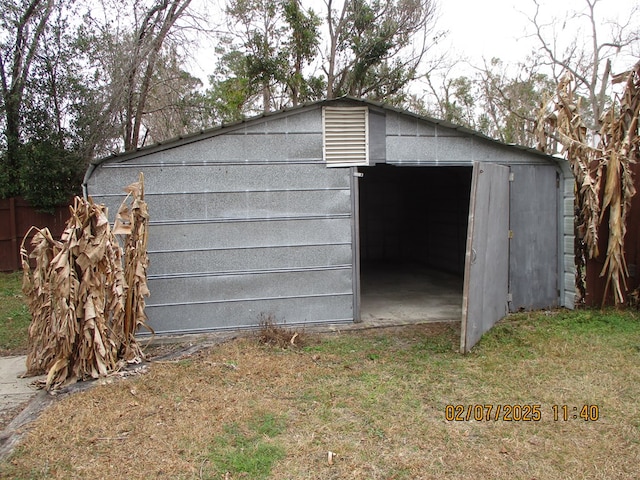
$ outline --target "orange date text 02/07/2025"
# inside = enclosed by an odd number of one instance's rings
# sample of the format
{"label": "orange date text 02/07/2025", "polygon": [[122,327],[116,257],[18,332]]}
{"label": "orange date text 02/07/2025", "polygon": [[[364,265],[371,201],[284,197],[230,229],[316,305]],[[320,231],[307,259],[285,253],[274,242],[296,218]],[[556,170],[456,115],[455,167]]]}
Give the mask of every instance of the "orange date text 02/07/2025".
{"label": "orange date text 02/07/2025", "polygon": [[[465,404],[447,404],[444,412],[446,421],[509,421],[537,422],[543,419],[543,409],[541,404]],[[554,404],[547,410],[554,422],[574,420],[595,421],[599,420],[599,405],[587,405],[575,406]]]}

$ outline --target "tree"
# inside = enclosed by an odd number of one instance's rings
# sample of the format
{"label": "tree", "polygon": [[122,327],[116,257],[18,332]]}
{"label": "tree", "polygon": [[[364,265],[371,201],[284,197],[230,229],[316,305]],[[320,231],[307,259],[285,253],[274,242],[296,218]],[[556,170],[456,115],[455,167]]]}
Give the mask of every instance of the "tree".
{"label": "tree", "polygon": [[471,128],[476,128],[476,120],[477,113],[476,94],[477,86],[474,79],[466,76],[452,77],[445,76],[442,80],[442,85],[439,86],[435,84],[435,78],[427,75],[426,80],[432,96],[436,100],[432,104],[430,114],[440,119],[456,124],[462,125]]}
{"label": "tree", "polygon": [[[609,90],[613,65],[612,61],[623,53],[637,53],[640,42],[640,25],[638,21],[640,6],[636,3],[630,2],[630,9],[628,14],[617,20],[609,20],[603,17],[599,7],[607,0],[583,0],[584,10],[568,14],[562,21],[554,18],[545,22],[543,18],[543,10],[538,0],[532,0],[534,7],[534,13],[529,19],[534,31],[533,35],[538,40],[541,52],[546,59],[546,65],[550,67],[555,83],[560,84],[562,78],[568,71],[576,81],[576,94],[584,97],[586,101],[580,105],[585,126],[592,132],[598,131],[602,124],[602,115],[607,108],[610,99]],[[555,29],[555,25],[562,25],[565,31],[569,25],[577,29],[578,35],[565,41]]]}
{"label": "tree", "polygon": [[0,83],[2,90],[2,105],[4,112],[4,136],[6,152],[3,158],[1,171],[3,196],[10,196],[19,194],[18,174],[20,167],[20,151],[25,91],[31,76],[32,67],[35,57],[42,47],[41,42],[49,18],[54,8],[54,0],[32,0],[28,1],[12,0],[1,0],[0,5],[0,28],[3,34],[0,40]]}
{"label": "tree", "polygon": [[527,64],[521,63],[509,71],[499,59],[494,58],[482,69],[478,71],[477,78],[479,105],[482,113],[477,121],[478,127],[482,132],[489,136],[505,143],[516,144],[534,148],[537,144],[537,137],[535,133],[536,114],[541,104],[553,93],[553,83],[547,75],[539,72],[538,66],[534,62]]}
{"label": "tree", "polygon": [[286,82],[293,106],[297,105],[301,100],[305,100],[319,96],[320,88],[322,88],[322,81],[316,77],[306,77],[304,71],[305,66],[312,62],[318,54],[317,49],[320,43],[319,32],[320,20],[312,10],[305,12],[302,7],[299,0],[285,0],[283,4],[284,12],[284,18],[289,28],[289,38],[284,42],[291,62],[291,66],[286,76]]}
{"label": "tree", "polygon": [[232,122],[240,120],[245,112],[254,110],[254,100],[256,92],[247,72],[245,54],[237,50],[232,50],[222,55],[216,70],[210,78],[211,87],[205,92],[205,102],[209,106],[214,123]]}
{"label": "tree", "polygon": [[[146,121],[150,114],[149,109],[150,96],[156,85],[159,62],[170,58],[168,45],[178,45],[183,40],[178,35],[178,22],[188,17],[191,0],[131,0],[130,4],[126,2],[117,2],[113,4],[102,4],[104,19],[98,18],[92,11],[85,14],[81,40],[88,60],[96,73],[94,94],[91,115],[98,132],[117,128],[124,150],[128,151],[142,146],[148,137]],[[110,133],[106,139],[95,138],[96,145],[102,143],[108,148]],[[111,147],[119,149],[117,144]],[[159,111],[156,104],[155,113]]]}
{"label": "tree", "polygon": [[221,38],[221,58],[211,82],[213,86],[207,95],[222,120],[237,119],[247,113],[264,112],[309,100],[347,95],[362,97],[398,105],[414,100],[405,88],[433,65],[425,57],[431,45],[428,39],[433,27],[435,12],[433,0],[345,0],[338,6],[334,0],[325,0],[324,24],[313,10],[303,8],[301,0],[283,0],[276,2],[261,0],[232,0],[228,5],[232,35]]}
{"label": "tree", "polygon": [[181,68],[180,62],[177,51],[173,48],[166,52],[161,52],[150,84],[147,103],[144,113],[145,138],[140,143],[159,142],[174,137],[190,133],[201,128],[208,123],[208,116],[204,110],[204,96],[197,90],[202,86],[202,82]]}
{"label": "tree", "polygon": [[43,211],[51,211],[55,206],[67,203],[74,194],[80,194],[80,187],[87,160],[82,154],[83,139],[77,134],[78,106],[84,99],[83,90],[80,84],[82,80],[77,71],[76,50],[65,33],[66,13],[57,7],[45,30],[43,40],[47,47],[40,50],[34,61],[32,73],[25,89],[24,102],[25,112],[22,119],[22,142],[19,149],[19,193],[34,207]]}
{"label": "tree", "polygon": [[143,15],[136,29],[130,45],[132,56],[128,65],[125,87],[126,91],[126,100],[124,112],[124,150],[130,150],[138,147],[140,143],[140,134],[142,126],[142,117],[145,111],[153,77],[156,69],[156,63],[164,43],[176,21],[184,14],[192,0],[157,0]]}
{"label": "tree", "polygon": [[318,54],[320,20],[312,10],[305,10],[298,0],[283,0],[276,2],[261,0],[232,0],[227,6],[226,13],[230,18],[231,32],[220,38],[219,51],[221,55],[216,72],[211,78],[212,87],[208,93],[210,101],[218,113],[220,120],[236,120],[246,113],[265,112],[319,97],[321,93],[321,81],[306,72],[306,68]]}
{"label": "tree", "polygon": [[327,47],[322,68],[326,76],[327,87],[326,96],[332,98],[347,95],[382,100],[388,99],[398,94],[413,80],[424,74],[419,68],[424,68],[423,62],[430,47],[429,35],[433,30],[435,15],[434,1],[429,0],[345,0],[339,8],[333,0],[325,0],[328,32]]}
{"label": "tree", "polygon": [[513,66],[505,66],[501,60],[495,58],[476,69],[472,76],[451,77],[446,74],[440,78],[441,85],[437,85],[435,76],[427,76],[427,84],[433,99],[431,113],[439,118],[477,130],[494,139],[533,148],[537,146],[537,137],[535,132],[536,114],[540,106],[553,93],[553,83],[550,78],[539,71],[537,64],[530,59],[528,64],[523,63]]}
{"label": "tree", "polygon": [[277,87],[284,79],[284,72],[287,67],[286,56],[283,51],[281,39],[285,33],[285,28],[282,22],[281,11],[281,4],[267,0],[230,0],[226,12],[231,18],[232,30],[241,43],[239,48],[242,53],[242,59],[238,66],[244,71],[236,72],[245,74],[247,81],[248,93],[252,96],[259,94],[262,98],[262,111],[267,112],[271,110]]}
{"label": "tree", "polygon": [[67,202],[72,194],[79,193],[84,164],[80,152],[81,139],[75,127],[77,117],[75,107],[83,102],[75,48],[67,27],[68,18],[74,6],[74,2],[38,1],[29,2],[3,2],[2,29],[3,39],[0,57],[3,113],[2,123],[4,127],[5,147],[0,168],[0,194],[4,197],[21,195],[39,210],[50,210],[55,206]]}
{"label": "tree", "polygon": [[19,172],[19,183],[21,195],[35,208],[40,211],[51,212],[55,206],[67,204],[73,195],[79,195],[83,176],[86,164],[78,152],[63,147],[53,138],[34,140],[29,142],[20,147],[21,164]]}

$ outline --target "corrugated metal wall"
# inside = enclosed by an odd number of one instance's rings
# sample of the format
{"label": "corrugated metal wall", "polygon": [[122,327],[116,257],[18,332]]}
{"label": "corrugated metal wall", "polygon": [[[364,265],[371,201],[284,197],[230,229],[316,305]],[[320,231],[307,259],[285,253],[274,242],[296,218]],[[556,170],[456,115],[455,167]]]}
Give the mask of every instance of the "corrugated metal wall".
{"label": "corrugated metal wall", "polygon": [[87,185],[88,193],[97,201],[115,206],[123,197],[113,193],[114,185],[124,186],[135,180],[139,171],[144,171],[146,196],[151,216],[149,285],[152,295],[146,304],[151,326],[159,333],[192,332],[257,325],[261,318],[272,317],[274,321],[293,324],[353,320],[353,284],[351,171],[347,168],[329,169],[322,163],[321,114],[318,109],[282,116],[228,130],[224,134],[118,163],[117,159],[102,163],[92,175]]}

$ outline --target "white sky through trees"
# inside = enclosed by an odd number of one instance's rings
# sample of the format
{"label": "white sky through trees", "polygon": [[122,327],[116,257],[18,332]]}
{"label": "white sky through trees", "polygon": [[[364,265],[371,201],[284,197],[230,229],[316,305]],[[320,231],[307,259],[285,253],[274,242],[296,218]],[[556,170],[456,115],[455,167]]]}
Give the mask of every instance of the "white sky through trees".
{"label": "white sky through trees", "polygon": [[[539,48],[539,41],[532,36],[534,30],[528,18],[533,16],[535,9],[534,0],[435,0],[437,4],[438,18],[433,32],[444,31],[449,32],[434,52],[447,51],[453,60],[468,61],[459,66],[460,74],[470,69],[469,64],[478,67],[483,66],[483,58],[488,61],[495,56],[507,64],[523,61],[535,49]],[[537,0],[540,5],[540,20],[547,25],[547,34],[553,36],[554,28],[559,40],[564,44],[571,39],[588,33],[588,25],[582,21],[582,32],[576,30],[579,24],[575,19],[567,19],[571,12],[587,10],[586,0]],[[635,23],[636,29],[640,28],[640,0],[599,0],[595,11],[602,23],[600,34],[604,36],[607,32],[606,20]],[[203,80],[206,86],[208,77],[216,66],[213,54],[215,40],[208,40],[203,36],[200,40],[194,60],[191,64],[192,73]],[[222,15],[224,0],[194,0],[193,8],[203,8],[209,16],[212,26],[223,27],[224,19]],[[636,60],[630,54],[614,59],[614,71],[628,68],[636,62],[640,52],[634,52]],[[324,0],[302,0],[303,7],[312,8],[323,20],[326,9]],[[628,16],[634,7],[638,9],[634,19]],[[342,0],[334,0],[334,5],[341,6]]]}
{"label": "white sky through trees", "polygon": [[[481,62],[482,57],[489,59],[497,57],[508,63],[515,62],[527,55],[535,48],[539,48],[539,42],[531,36],[534,30],[527,17],[533,17],[535,6],[533,0],[440,0],[441,28],[449,30],[448,38],[444,43],[460,54],[468,57],[471,62]],[[551,34],[553,27],[561,40],[567,41],[574,36],[591,33],[583,30],[589,26],[581,21],[582,33],[576,30],[580,22],[566,18],[572,12],[587,11],[586,0],[539,0],[541,23],[550,24],[555,17],[556,21],[546,30]],[[626,22],[630,19],[624,17],[635,7],[640,8],[640,0],[600,0],[596,6],[595,12],[603,24],[600,33],[604,37],[608,27],[604,22],[610,20]],[[640,12],[636,12],[635,25],[640,25]],[[631,66],[626,64],[623,68]]]}

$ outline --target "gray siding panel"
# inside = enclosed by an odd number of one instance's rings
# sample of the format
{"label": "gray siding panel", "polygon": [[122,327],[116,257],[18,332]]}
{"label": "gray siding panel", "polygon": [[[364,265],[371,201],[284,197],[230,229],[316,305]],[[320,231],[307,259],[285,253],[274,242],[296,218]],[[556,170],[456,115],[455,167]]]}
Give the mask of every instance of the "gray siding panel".
{"label": "gray siding panel", "polygon": [[471,166],[474,161],[513,165],[518,164],[530,164],[549,165],[549,162],[523,151],[510,149],[506,146],[499,146],[492,142],[472,137],[446,137],[440,136],[436,137],[416,136],[387,136],[387,163],[399,165],[405,164],[435,166]]}
{"label": "gray siding panel", "polygon": [[570,168],[568,161],[562,159],[558,159],[558,164],[562,172],[563,176],[561,183],[563,198],[563,208],[562,215],[564,219],[564,230],[561,234],[558,244],[558,248],[563,257],[563,261],[561,265],[561,271],[564,279],[561,290],[564,299],[562,306],[572,309],[575,307],[576,297],[576,283],[575,279],[576,273],[574,244],[575,246],[575,237],[574,198],[575,180]]}
{"label": "gray siding panel", "polygon": [[235,248],[224,247],[217,249],[203,250],[183,250],[163,252],[151,251],[152,260],[149,267],[149,276],[162,276],[220,272],[279,269],[296,269],[323,266],[333,267],[351,265],[351,243],[322,245],[273,246]]}
{"label": "gray siding panel", "polygon": [[369,111],[369,160],[370,164],[383,163],[386,161],[386,116],[376,111]]}
{"label": "gray siding panel", "polygon": [[197,276],[177,278],[153,278],[149,280],[149,288],[153,293],[154,305],[170,305],[200,303],[222,303],[246,300],[305,297],[323,295],[349,295],[351,291],[351,270],[349,266],[339,269],[331,270],[276,272],[257,273],[253,271],[235,275]]}
{"label": "gray siding panel", "polygon": [[[115,157],[98,165],[87,180],[87,192],[97,202],[109,206],[111,221],[124,196],[121,190],[144,173],[146,198],[151,216],[149,245],[151,297],[147,309],[151,325],[158,333],[201,331],[257,325],[261,313],[291,324],[354,320],[354,286],[359,281],[352,240],[355,218],[351,171],[347,168],[326,168],[322,161],[322,112],[321,106],[283,112],[120,157]],[[516,254],[511,266],[515,303],[530,308],[552,294],[543,288],[534,295],[531,282],[546,283],[542,270],[549,267],[535,264],[534,258],[549,247],[551,234],[534,231],[538,220],[524,221],[543,213],[526,210],[548,193],[536,192],[536,167],[551,168],[549,159],[500,144],[439,123],[379,107],[370,107],[370,153],[372,162],[404,166],[471,166],[474,161],[508,164],[514,167],[526,165],[520,178],[527,182],[513,206],[523,214],[512,245]],[[573,245],[573,181],[570,173],[562,164],[564,193],[558,196],[557,213],[548,218],[563,217],[556,230],[556,263],[554,293],[566,302],[574,297],[572,257]],[[419,238],[430,243],[444,268],[457,260],[447,256],[447,245],[460,240],[448,225],[464,227],[455,210],[442,209],[443,215],[429,220],[436,233]],[[371,240],[368,253],[389,247]],[[403,238],[383,237],[399,249]],[[425,202],[443,203],[441,194],[434,200],[424,197]],[[546,212],[551,205],[545,199],[540,207]],[[535,238],[532,246],[525,239]]]}
{"label": "gray siding panel", "polygon": [[[343,320],[352,318],[352,258],[344,253],[350,252],[351,222],[349,217],[305,220],[245,221],[175,225],[151,225],[149,239],[150,261],[150,297],[147,302],[150,324],[158,334],[181,330],[202,330],[257,325],[259,314],[270,315],[277,321],[315,322],[331,320]],[[324,308],[307,308],[306,303],[295,299],[317,297],[326,299],[337,295],[348,298]],[[180,326],[172,323],[171,314],[175,309],[175,304],[182,305],[183,317],[176,318],[172,322],[180,322],[182,318],[189,319],[187,324]],[[204,269],[208,275],[197,275]],[[188,257],[184,264],[179,260]],[[248,305],[241,305],[244,298]],[[162,266],[156,270],[155,263]]]}
{"label": "gray siding panel", "polygon": [[[436,136],[437,126],[417,119],[405,116],[399,113],[387,112],[386,119],[387,117],[386,123],[387,135],[420,136],[428,136],[432,137]],[[457,134],[457,132],[452,131],[451,135]]]}
{"label": "gray siding panel", "polygon": [[155,307],[151,304],[146,309],[156,333],[192,333],[208,331],[212,329],[233,329],[256,326],[264,318],[270,316],[279,322],[293,325],[300,324],[331,322],[344,322],[353,320],[352,294],[336,296],[315,296],[295,298],[282,298],[250,301],[246,300],[214,304],[209,303]]}
{"label": "gray siding panel", "polygon": [[[90,195],[97,197],[107,194],[115,195],[121,200],[121,188],[137,180],[138,172],[142,171],[145,176],[145,192],[151,195],[156,194],[202,192],[246,192],[275,190],[340,188],[349,189],[349,177],[339,169],[328,169],[322,164],[294,164],[278,163],[210,165],[168,165],[156,164],[140,166],[128,164],[110,164],[103,165],[94,173],[92,183],[88,185]],[[114,189],[114,185],[122,186]]]}
{"label": "gray siding panel", "polygon": [[[349,215],[351,211],[349,180],[341,169],[326,169],[323,165],[279,164],[270,166],[258,165],[244,165],[192,167],[185,166],[157,167],[146,167],[142,169],[145,175],[146,200],[149,206],[152,224],[175,222],[256,219],[265,218]],[[137,172],[132,168],[110,168],[106,166],[97,171],[94,177],[95,181],[88,192],[96,202],[106,204],[113,217],[123,198],[123,194],[110,184],[123,186],[137,180]]]}
{"label": "gray siding panel", "polygon": [[252,125],[238,129],[233,133],[283,133],[287,134],[304,133],[317,133],[322,131],[322,120],[321,109],[309,111],[301,113],[279,115],[276,117],[272,116],[266,119],[269,121],[259,122]]}
{"label": "gray siding panel", "polygon": [[[176,225],[151,225],[149,241],[150,256],[149,281],[151,296],[148,300],[150,325],[160,334],[180,330],[203,330],[256,325],[260,314],[272,316],[275,321],[317,322],[352,319],[352,260],[350,255],[351,221],[349,217],[336,218],[265,221],[230,221],[226,222]],[[301,298],[324,298],[327,302],[337,295],[348,299],[328,305],[326,309],[308,308]],[[171,323],[170,312],[175,311],[176,304],[181,305],[189,322],[181,327]]]}
{"label": "gray siding panel", "polygon": [[150,251],[170,251],[188,249],[193,250],[219,248],[244,248],[268,246],[296,246],[308,244],[341,244],[351,240],[351,221],[349,217],[320,219],[297,220],[255,221],[232,221],[221,223],[192,223],[177,225],[153,225],[150,229],[148,247]]}
{"label": "gray siding panel", "polygon": [[147,194],[146,200],[151,209],[155,212],[154,222],[184,222],[192,219],[205,220],[244,218],[327,215],[350,214],[350,193],[348,189],[327,189],[325,190],[289,190],[201,193],[197,192],[162,194]]}

